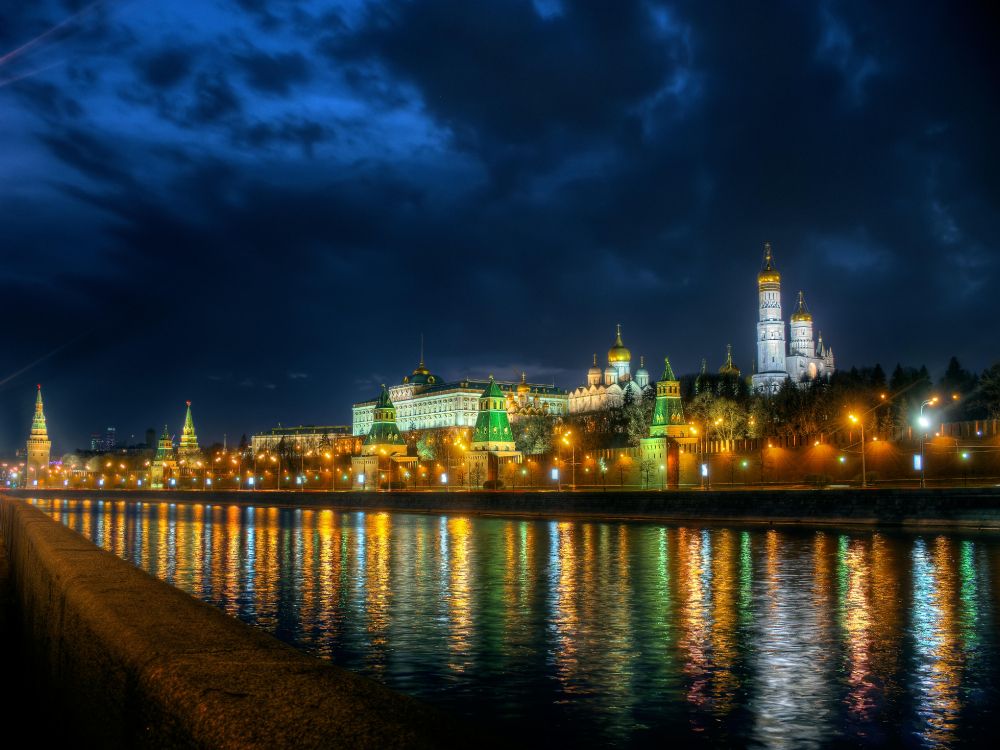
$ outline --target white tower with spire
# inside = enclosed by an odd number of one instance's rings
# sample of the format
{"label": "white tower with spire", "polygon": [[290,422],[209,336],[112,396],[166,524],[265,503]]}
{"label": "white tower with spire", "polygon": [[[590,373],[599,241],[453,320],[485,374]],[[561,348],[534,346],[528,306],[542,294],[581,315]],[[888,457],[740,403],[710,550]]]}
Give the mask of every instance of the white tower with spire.
{"label": "white tower with spire", "polygon": [[775,266],[770,243],[766,242],[764,246],[764,257],[763,266],[758,276],[759,306],[759,320],[757,324],[757,350],[756,371],[752,378],[753,387],[756,392],[775,393],[788,376],[785,361],[786,353],[785,326],[782,316],[780,289],[781,277]]}

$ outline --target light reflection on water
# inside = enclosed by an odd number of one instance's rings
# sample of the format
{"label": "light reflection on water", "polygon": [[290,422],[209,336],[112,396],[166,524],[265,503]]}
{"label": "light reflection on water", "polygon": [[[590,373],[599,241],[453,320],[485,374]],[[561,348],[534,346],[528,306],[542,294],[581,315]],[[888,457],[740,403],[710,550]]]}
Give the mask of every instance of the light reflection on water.
{"label": "light reflection on water", "polygon": [[990,736],[1000,683],[996,615],[1000,587],[1000,536],[677,527],[649,524],[570,522],[91,500],[34,500],[35,505],[98,544],[177,587],[318,656],[511,734],[576,746],[635,746],[687,742],[718,746],[821,747],[833,743],[924,746],[978,744]]}

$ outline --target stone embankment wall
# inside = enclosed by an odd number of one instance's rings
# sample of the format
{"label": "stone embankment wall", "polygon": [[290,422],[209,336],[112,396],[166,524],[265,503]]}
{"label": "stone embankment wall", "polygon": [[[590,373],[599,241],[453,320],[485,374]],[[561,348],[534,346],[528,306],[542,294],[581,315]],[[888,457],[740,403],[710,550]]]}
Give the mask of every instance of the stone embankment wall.
{"label": "stone embankment wall", "polygon": [[1000,527],[1000,487],[939,489],[798,489],[755,491],[723,490],[568,492],[348,492],[127,491],[19,490],[21,497],[30,496],[117,501],[173,502],[267,506],[277,505],[371,511],[402,511],[428,513],[484,514],[552,518],[614,518],[687,522],[924,525],[971,527]]}
{"label": "stone embankment wall", "polygon": [[317,747],[372,748],[453,746],[480,743],[455,721],[426,706],[375,683],[300,652],[150,576],[93,544],[18,499],[0,496],[0,533],[6,542],[13,592],[13,607],[28,650],[28,661],[51,702],[51,720],[66,724],[68,734],[79,738],[82,746],[117,747]]}

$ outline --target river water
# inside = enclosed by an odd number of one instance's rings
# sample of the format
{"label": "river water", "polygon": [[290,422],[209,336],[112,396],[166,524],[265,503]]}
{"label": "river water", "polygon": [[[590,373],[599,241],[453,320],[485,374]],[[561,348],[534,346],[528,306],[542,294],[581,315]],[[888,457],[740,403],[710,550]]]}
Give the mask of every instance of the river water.
{"label": "river water", "polygon": [[824,747],[833,744],[918,747],[986,744],[1000,724],[1000,640],[997,632],[1000,598],[1000,535],[980,533],[909,533],[868,530],[729,528],[617,522],[551,521],[305,509],[39,499],[33,504],[104,548],[191,594],[302,649],[531,745],[590,747],[645,747],[665,745]]}

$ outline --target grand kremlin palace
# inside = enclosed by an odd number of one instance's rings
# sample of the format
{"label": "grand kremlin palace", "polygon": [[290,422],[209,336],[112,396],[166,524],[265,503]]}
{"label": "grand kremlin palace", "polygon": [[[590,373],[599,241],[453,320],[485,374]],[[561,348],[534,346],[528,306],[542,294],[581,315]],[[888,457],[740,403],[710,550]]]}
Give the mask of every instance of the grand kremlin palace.
{"label": "grand kremlin palace", "polygon": [[[454,382],[446,382],[429,371],[422,358],[417,368],[399,384],[388,388],[389,396],[396,409],[396,419],[400,430],[406,431],[448,427],[472,427],[476,424],[480,398],[489,384],[488,379],[465,379]],[[523,373],[520,381],[494,381],[505,396],[508,414],[513,417],[531,415],[564,416],[568,413],[569,397],[567,391],[553,385],[528,383]],[[367,435],[373,421],[376,399],[353,404],[353,435]]]}

